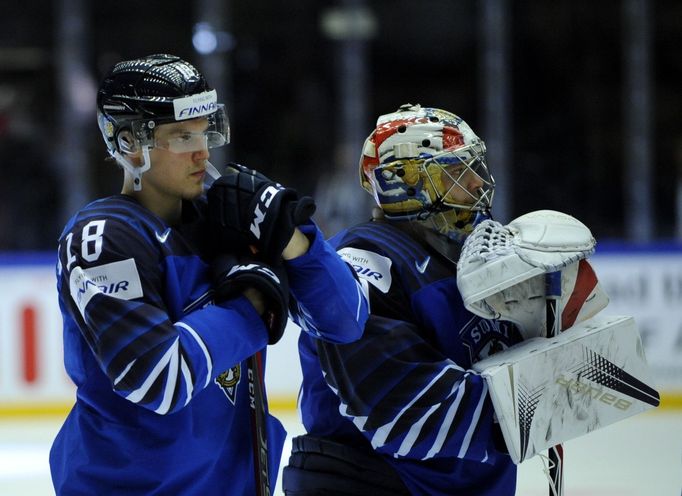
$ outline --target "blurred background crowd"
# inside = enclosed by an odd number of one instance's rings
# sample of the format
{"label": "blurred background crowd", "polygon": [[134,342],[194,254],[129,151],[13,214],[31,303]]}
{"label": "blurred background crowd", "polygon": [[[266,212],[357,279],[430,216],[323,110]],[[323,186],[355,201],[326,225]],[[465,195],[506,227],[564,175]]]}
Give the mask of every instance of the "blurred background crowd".
{"label": "blurred background crowd", "polygon": [[119,170],[107,157],[95,120],[95,95],[100,78],[115,61],[161,52],[177,54],[200,67],[228,107],[233,144],[211,155],[217,166],[234,159],[316,198],[319,208],[316,218],[328,235],[369,215],[370,198],[358,186],[357,163],[361,147],[377,116],[408,102],[448,109],[463,117],[488,144],[488,162],[498,184],[494,214],[502,222],[531,210],[546,208],[568,212],[589,225],[598,240],[669,243],[682,240],[682,5],[679,0],[421,0],[300,0],[285,2],[258,0],[167,0],[163,2],[64,0],[5,2],[0,27],[0,251],[53,250],[66,217],[90,199],[119,192]]}

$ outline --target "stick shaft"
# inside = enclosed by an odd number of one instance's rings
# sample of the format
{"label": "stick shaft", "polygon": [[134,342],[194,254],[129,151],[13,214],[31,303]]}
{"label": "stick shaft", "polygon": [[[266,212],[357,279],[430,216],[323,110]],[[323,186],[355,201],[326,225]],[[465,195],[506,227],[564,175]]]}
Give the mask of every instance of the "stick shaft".
{"label": "stick shaft", "polygon": [[248,359],[248,376],[251,417],[252,438],[253,442],[254,471],[256,486],[256,494],[259,496],[270,496],[268,456],[268,451],[266,425],[267,411],[264,392],[262,367],[261,352],[258,352]]}
{"label": "stick shaft", "polygon": [[[549,338],[558,335],[561,330],[561,312],[559,301],[561,294],[561,271],[546,274],[545,278],[546,298],[546,336]],[[559,443],[548,450],[548,454],[550,461],[550,468],[549,472],[550,476],[549,496],[563,496],[563,477],[564,459],[563,446]]]}

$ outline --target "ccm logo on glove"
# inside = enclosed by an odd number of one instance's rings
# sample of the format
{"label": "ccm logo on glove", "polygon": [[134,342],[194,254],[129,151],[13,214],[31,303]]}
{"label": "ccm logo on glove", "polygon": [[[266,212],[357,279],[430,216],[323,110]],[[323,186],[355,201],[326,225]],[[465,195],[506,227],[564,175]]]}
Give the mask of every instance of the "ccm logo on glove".
{"label": "ccm logo on glove", "polygon": [[236,273],[242,271],[254,271],[262,273],[274,280],[277,284],[281,284],[281,281],[273,271],[266,267],[260,264],[248,264],[244,265],[236,265],[231,268],[226,277],[232,276]]}
{"label": "ccm logo on glove", "polygon": [[265,219],[267,210],[273,199],[279,192],[285,189],[279,185],[274,186],[268,186],[261,195],[258,203],[255,208],[253,220],[250,227],[250,230],[258,240],[261,238],[261,233],[260,226]]}
{"label": "ccm logo on glove", "polygon": [[269,333],[269,344],[274,344],[281,338],[287,323],[288,314],[289,292],[287,276],[284,266],[272,267],[256,261],[240,259],[232,254],[221,254],[212,261],[211,266],[212,277],[215,290],[216,301],[220,302],[241,296],[247,288],[252,288],[258,291],[264,300],[265,308],[262,316]]}
{"label": "ccm logo on glove", "polygon": [[228,172],[216,180],[207,192],[208,208],[207,212],[216,250],[249,255],[257,254],[259,260],[275,266],[281,262],[283,252],[292,238],[296,227],[309,221],[315,210],[315,204],[312,198],[305,196],[299,198],[298,193],[293,188],[286,188],[256,171],[237,164],[230,164]]}

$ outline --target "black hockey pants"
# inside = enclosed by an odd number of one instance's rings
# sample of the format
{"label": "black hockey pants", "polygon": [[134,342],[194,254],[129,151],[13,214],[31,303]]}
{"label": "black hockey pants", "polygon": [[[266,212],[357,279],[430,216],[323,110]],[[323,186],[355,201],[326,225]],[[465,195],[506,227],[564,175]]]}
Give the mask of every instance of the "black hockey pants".
{"label": "black hockey pants", "polygon": [[402,483],[397,473],[381,457],[369,452],[327,440],[304,435],[292,439],[292,453],[289,459],[289,463],[283,470],[283,488],[286,496],[409,496],[409,492]]}

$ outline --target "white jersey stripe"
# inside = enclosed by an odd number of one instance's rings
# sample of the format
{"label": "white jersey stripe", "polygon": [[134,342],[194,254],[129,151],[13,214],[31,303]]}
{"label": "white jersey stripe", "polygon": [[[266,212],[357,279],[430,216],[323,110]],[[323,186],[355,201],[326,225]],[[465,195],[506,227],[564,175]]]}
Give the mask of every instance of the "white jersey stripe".
{"label": "white jersey stripe", "polygon": [[130,362],[119,376],[115,379],[113,384],[115,388],[118,384],[124,377],[131,368],[136,363],[137,359],[134,359],[134,360]]}
{"label": "white jersey stripe", "polygon": [[189,368],[183,356],[181,359],[181,370],[186,387],[186,394],[185,405],[188,404],[192,397],[194,386]]}
{"label": "white jersey stripe", "polygon": [[465,391],[466,382],[463,380],[456,389],[457,393],[453,404],[449,407],[434,443],[429,451],[423,459],[431,458],[438,454],[442,448],[455,416],[460,403]]}
{"label": "white jersey stripe", "polygon": [[194,329],[193,329],[188,325],[182,322],[177,322],[175,325],[184,329],[190,333],[190,334],[195,340],[203,352],[206,362],[207,374],[204,386],[205,388],[209,385],[212,375],[212,360],[204,342]]}
{"label": "white jersey stripe", "polygon": [[424,424],[431,414],[439,408],[440,404],[436,404],[431,407],[410,429],[397,452],[396,455],[405,456],[410,452],[414,445],[414,443],[418,437]]}
{"label": "white jersey stripe", "polygon": [[178,364],[179,360],[178,357],[179,339],[174,342],[174,343],[169,351],[171,353],[169,363],[165,389],[163,394],[163,398],[160,405],[155,411],[155,413],[162,414],[166,414],[170,409],[178,378]]}
{"label": "white jersey stripe", "polygon": [[428,385],[424,388],[407,404],[401,410],[391,422],[377,429],[371,440],[371,443],[374,449],[375,449],[384,445],[388,436],[395,425],[404,413],[410,409],[414,403],[416,403],[435,383],[439,381],[446,372],[452,369],[459,371],[463,371],[463,369],[453,364],[451,364],[444,368],[430,381]]}
{"label": "white jersey stripe", "polygon": [[163,356],[157,363],[141,386],[126,396],[126,399],[135,403],[138,403],[145,395],[162,372],[168,365],[172,357],[172,354],[177,352],[177,348],[175,346],[177,342],[177,337],[173,344],[172,344]]}
{"label": "white jersey stripe", "polygon": [[471,440],[474,431],[480,419],[481,413],[485,399],[487,395],[488,389],[487,383],[483,380],[483,389],[480,395],[479,401],[474,412],[473,417],[464,439],[461,446],[460,450],[458,454],[458,458],[464,458],[468,450]]}
{"label": "white jersey stripe", "polygon": [[[360,431],[364,431],[364,426],[367,420],[368,416],[354,416],[348,413],[348,405],[341,400],[339,407],[339,413],[343,416],[351,419],[353,423]],[[328,387],[333,391],[336,396],[339,396],[338,390],[333,387],[327,383]],[[326,372],[322,371],[324,377],[326,378]]]}

